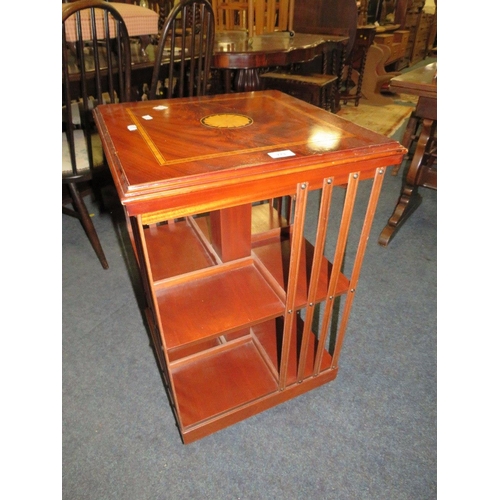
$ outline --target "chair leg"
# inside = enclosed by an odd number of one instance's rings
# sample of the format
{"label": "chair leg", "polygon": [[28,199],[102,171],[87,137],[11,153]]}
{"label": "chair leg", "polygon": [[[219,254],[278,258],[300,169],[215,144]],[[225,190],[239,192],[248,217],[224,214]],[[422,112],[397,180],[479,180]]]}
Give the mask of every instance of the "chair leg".
{"label": "chair leg", "polygon": [[108,269],[109,267],[103,250],[100,241],[85,204],[75,184],[71,183],[67,185],[75,207],[79,215],[79,218],[94,250],[103,268]]}

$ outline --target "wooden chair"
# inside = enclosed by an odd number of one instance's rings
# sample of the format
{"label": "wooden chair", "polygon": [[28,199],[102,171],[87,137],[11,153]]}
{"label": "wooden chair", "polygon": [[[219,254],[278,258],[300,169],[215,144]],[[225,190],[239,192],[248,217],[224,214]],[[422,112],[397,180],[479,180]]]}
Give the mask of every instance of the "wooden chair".
{"label": "wooden chair", "polygon": [[357,29],[356,36],[353,47],[345,65],[345,76],[342,84],[343,88],[341,97],[345,105],[349,101],[353,101],[357,107],[362,96],[362,88],[365,69],[369,48],[373,43],[376,32],[374,27],[361,27]]}
{"label": "wooden chair", "polygon": [[181,0],[172,10],[167,18],[159,39],[150,90],[149,99],[195,96],[206,95],[211,75],[211,60],[213,52],[215,29],[215,20],[213,10],[209,0]]}
{"label": "wooden chair", "polygon": [[232,30],[243,30],[248,31],[249,36],[258,35],[265,33],[271,33],[275,31],[292,31],[293,17],[293,0],[212,0],[212,4],[215,14],[217,31]]}
{"label": "wooden chair", "polygon": [[215,30],[218,31],[241,30],[249,30],[249,21],[248,17],[249,13],[249,4],[252,5],[252,0],[212,0],[212,5],[215,17]]}
{"label": "wooden chair", "polygon": [[252,0],[253,6],[249,13],[249,21],[254,29],[253,33],[258,35],[264,33],[271,33],[275,31],[288,31],[293,32],[293,0]]}
{"label": "wooden chair", "polygon": [[[62,11],[62,129],[62,159],[63,213],[78,218],[81,222],[103,268],[107,269],[108,265],[104,252],[82,196],[83,187],[91,186],[95,189],[96,175],[106,167],[101,144],[93,120],[92,110],[95,106],[109,102],[130,101],[131,83],[130,43],[127,29],[122,17],[111,4],[102,0],[81,0],[76,2],[65,4]],[[66,206],[65,190],[69,195],[73,209]]]}

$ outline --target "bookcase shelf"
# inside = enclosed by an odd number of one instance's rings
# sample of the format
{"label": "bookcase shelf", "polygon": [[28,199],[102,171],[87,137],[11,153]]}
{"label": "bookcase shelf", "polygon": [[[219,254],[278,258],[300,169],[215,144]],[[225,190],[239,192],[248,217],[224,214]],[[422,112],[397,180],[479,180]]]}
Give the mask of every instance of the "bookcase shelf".
{"label": "bookcase shelf", "polygon": [[[108,163],[123,207],[145,298],[144,312],[152,345],[183,442],[188,444],[334,380],[338,372],[339,358],[386,166],[399,165],[406,150],[398,143],[278,91],[257,91],[169,100],[161,101],[111,104],[96,108],[94,115]],[[247,116],[248,127],[205,127],[204,117],[221,114]],[[371,188],[358,197],[359,183],[371,183]],[[351,218],[357,219],[351,232]]]}
{"label": "bookcase shelf", "polygon": [[[181,430],[187,437],[191,429],[196,428],[198,433],[203,426],[226,419],[230,415],[258,408],[262,400],[280,392],[280,372],[282,365],[287,294],[290,284],[291,259],[294,246],[293,237],[299,238],[299,260],[289,338],[289,349],[286,366],[285,387],[297,385],[301,352],[305,357],[302,380],[315,376],[314,367],[318,351],[322,351],[319,373],[332,369],[332,355],[319,343],[318,335],[311,331],[304,333],[304,321],[301,315],[309,302],[319,305],[327,299],[333,266],[326,257],[320,255],[314,297],[309,292],[315,257],[315,247],[295,229],[271,202],[254,203],[251,208],[251,235],[249,256],[222,263],[214,247],[212,222],[208,214],[144,225],[141,230],[152,281],[153,301],[156,305],[157,320],[163,335],[153,343],[163,349],[170,372],[170,386]],[[333,296],[345,295],[349,288],[349,279],[340,272]]]}

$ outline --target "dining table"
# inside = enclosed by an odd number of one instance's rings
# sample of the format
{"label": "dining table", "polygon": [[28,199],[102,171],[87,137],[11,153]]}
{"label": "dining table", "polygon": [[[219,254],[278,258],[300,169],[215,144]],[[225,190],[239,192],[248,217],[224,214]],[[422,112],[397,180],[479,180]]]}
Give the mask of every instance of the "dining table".
{"label": "dining table", "polygon": [[[401,143],[409,152],[408,158],[409,166],[403,174],[402,189],[393,212],[386,225],[379,236],[379,244],[386,247],[406,221],[422,202],[422,197],[418,190],[422,187],[437,190],[437,61],[404,73],[391,79],[388,86],[392,92],[418,96],[416,107],[411,115],[404,133]],[[392,172],[397,173],[399,168]]]}
{"label": "dining table", "polygon": [[[331,60],[324,58],[320,71],[326,71],[335,67],[337,72],[341,75],[346,49],[350,38],[346,35],[333,35],[286,32],[276,32],[250,36],[245,30],[216,31],[212,61],[212,69],[221,71],[223,89],[225,93],[232,91],[240,92],[264,89],[260,77],[260,72],[267,68],[284,67],[312,60],[324,54],[332,54]],[[146,58],[136,50],[132,57],[132,81],[134,85],[139,85],[150,80],[150,74],[156,55],[156,48],[153,44],[146,49]]]}
{"label": "dining table", "polygon": [[[353,124],[327,111],[276,90],[269,90],[101,105],[94,109],[95,121],[124,215],[144,294],[144,314],[153,349],[183,443],[190,443],[334,380],[339,370],[339,357],[386,168],[400,162],[406,151],[397,141]],[[353,245],[352,257],[345,261],[347,245]]]}
{"label": "dining table", "polygon": [[[346,48],[350,38],[345,35],[333,35],[297,33],[286,31],[261,34],[250,37],[244,32],[231,31],[233,32],[216,32],[215,45],[212,63],[213,67],[222,70],[235,70],[235,75],[233,83],[235,91],[263,90],[259,74],[262,69],[271,67],[286,67],[291,65],[310,61],[324,54],[322,72],[327,72],[327,54],[330,53],[343,63]],[[340,64],[336,64],[335,60],[329,62],[340,72]],[[229,91],[227,82],[225,88]]]}

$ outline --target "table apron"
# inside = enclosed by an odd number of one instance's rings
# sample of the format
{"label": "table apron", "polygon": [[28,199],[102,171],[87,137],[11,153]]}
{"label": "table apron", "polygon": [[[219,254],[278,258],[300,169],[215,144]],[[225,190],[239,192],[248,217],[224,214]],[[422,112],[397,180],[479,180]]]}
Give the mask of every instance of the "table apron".
{"label": "table apron", "polygon": [[[363,180],[372,178],[379,173],[383,173],[387,166],[399,164],[402,160],[405,149],[400,152],[386,156],[377,157],[353,163],[351,162],[340,165],[323,165],[310,169],[285,173],[279,172],[258,178],[244,177],[235,178],[224,182],[204,183],[197,186],[183,187],[172,189],[165,189],[158,193],[121,195],[121,200],[130,216],[159,211],[165,212],[170,217],[182,217],[231,207],[262,200],[294,194],[299,183],[308,183],[308,190],[321,188],[323,180],[330,177],[334,186],[343,186],[347,183],[350,173],[354,171]],[[112,170],[116,182],[116,171]]]}

